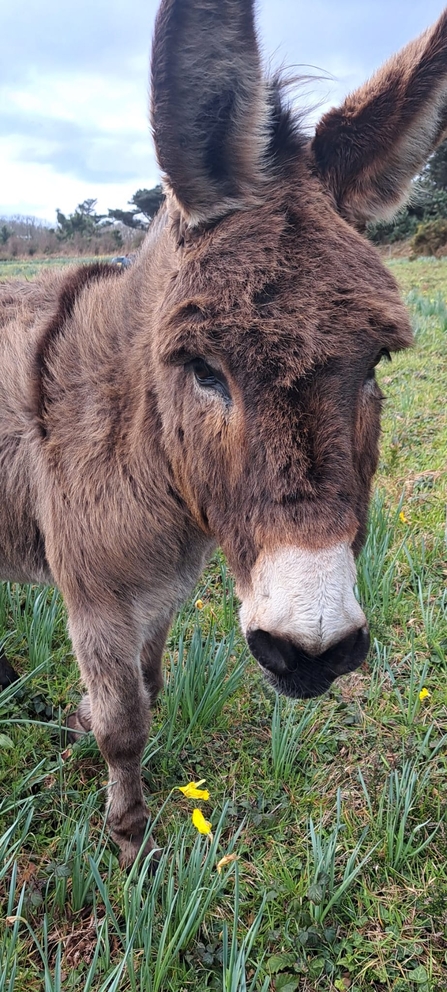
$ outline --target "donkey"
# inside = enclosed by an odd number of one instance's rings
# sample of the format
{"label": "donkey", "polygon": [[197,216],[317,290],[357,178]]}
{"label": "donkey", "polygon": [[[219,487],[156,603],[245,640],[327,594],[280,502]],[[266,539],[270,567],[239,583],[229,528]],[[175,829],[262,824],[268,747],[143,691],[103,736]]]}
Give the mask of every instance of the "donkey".
{"label": "donkey", "polygon": [[74,732],[93,730],[109,771],[108,820],[123,866],[153,849],[139,767],[149,728],[150,708],[162,684],[161,657],[172,616],[190,591],[216,544],[221,544],[232,569],[241,601],[241,625],[252,653],[277,691],[296,698],[322,694],[337,676],[354,670],[367,656],[369,637],[366,618],[354,595],[355,559],[364,539],[371,482],[377,464],[382,396],[374,377],[378,361],[411,344],[411,329],[394,280],[362,233],[368,220],[391,215],[405,198],[411,181],[442,137],[447,126],[447,10],[435,26],[401,52],[339,108],[325,114],[309,140],[284,98],[282,80],[263,77],[254,24],[253,0],[163,0],[156,21],[152,61],[152,126],[167,197],[132,267],[120,272],[102,263],[44,275],[33,283],[3,289],[0,373],[0,578],[58,585],[66,602],[72,642],[88,693],[69,722]]}

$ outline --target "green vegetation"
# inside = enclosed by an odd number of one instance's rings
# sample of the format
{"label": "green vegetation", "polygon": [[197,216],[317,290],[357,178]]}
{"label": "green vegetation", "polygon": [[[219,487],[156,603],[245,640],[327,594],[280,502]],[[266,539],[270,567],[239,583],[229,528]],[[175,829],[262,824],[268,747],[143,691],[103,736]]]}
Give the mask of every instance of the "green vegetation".
{"label": "green vegetation", "polygon": [[447,307],[447,274],[446,261],[430,258],[419,260],[410,264],[407,259],[392,259],[389,263],[389,267],[394,275],[405,298],[413,289],[415,298],[421,297],[420,306],[442,313],[443,307]]}
{"label": "green vegetation", "polygon": [[51,259],[45,258],[33,258],[33,260],[18,260],[12,259],[0,260],[0,282],[15,278],[26,279],[31,279],[38,275],[43,269],[52,266],[60,266],[78,264],[86,264],[90,262],[103,260],[104,256],[88,256],[70,257],[56,257]]}
{"label": "green vegetation", "polygon": [[447,219],[438,219],[421,222],[417,227],[411,242],[412,253],[415,257],[422,256],[434,256],[446,246],[447,242]]}
{"label": "green vegetation", "polygon": [[[445,507],[447,488],[447,262],[396,262],[391,267],[409,300],[417,346],[377,371],[386,399],[381,457],[367,543],[359,563],[358,587],[372,626],[373,648],[364,669],[339,681],[323,699],[296,703],[275,697],[243,648],[231,580],[219,554],[174,625],[166,653],[166,689],[156,709],[144,761],[144,776],[157,839],[165,849],[158,872],[152,876],[150,860],[122,874],[103,820],[105,766],[91,736],[68,747],[62,726],[79,695],[78,672],[66,637],[63,605],[53,591],[4,585],[0,593],[0,644],[23,678],[0,695],[0,789],[3,797],[0,832],[0,992],[206,992],[444,992],[447,966],[447,663],[447,560]],[[206,778],[210,802],[189,801],[175,786]],[[213,837],[198,835],[190,819],[195,804],[212,823]]]}
{"label": "green vegetation", "polygon": [[419,177],[412,183],[411,194],[407,203],[389,220],[369,224],[367,232],[370,239],[378,245],[391,245],[407,241],[413,257],[441,255],[447,255],[447,141],[444,141],[433,154]]}
{"label": "green vegetation", "polygon": [[128,252],[139,247],[149,224],[164,199],[162,187],[158,185],[153,188],[137,190],[129,202],[130,210],[109,209],[105,215],[96,213],[96,199],[88,198],[78,205],[71,214],[65,215],[60,209],[56,209],[56,223],[54,227],[34,217],[17,216],[0,218],[0,261],[43,255],[50,257],[61,254],[82,256],[116,254],[120,248]]}

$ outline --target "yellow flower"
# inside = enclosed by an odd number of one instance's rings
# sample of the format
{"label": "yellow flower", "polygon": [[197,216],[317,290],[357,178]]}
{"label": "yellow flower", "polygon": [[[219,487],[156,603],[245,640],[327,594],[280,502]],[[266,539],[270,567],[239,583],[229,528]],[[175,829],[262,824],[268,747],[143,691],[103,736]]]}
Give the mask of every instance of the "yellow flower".
{"label": "yellow flower", "polygon": [[193,824],[200,833],[205,835],[210,834],[212,826],[211,822],[207,821],[200,810],[197,808],[193,810],[192,816],[192,820]]}
{"label": "yellow flower", "polygon": [[221,858],[216,867],[219,874],[221,873],[223,867],[232,862],[237,860],[238,856],[234,853],[225,856]]}
{"label": "yellow flower", "polygon": [[419,693],[419,698],[421,702],[428,698],[430,698],[430,693],[426,687],[423,687]]}
{"label": "yellow flower", "polygon": [[195,606],[198,610],[202,610],[204,608],[204,604],[202,600],[200,599],[198,599],[195,604]]}
{"label": "yellow flower", "polygon": [[399,514],[399,518],[402,524],[408,524],[409,522],[409,521],[406,517],[404,511],[401,511]]}
{"label": "yellow flower", "polygon": [[209,791],[200,789],[200,787],[206,780],[201,780],[197,782],[191,782],[186,785],[181,787],[176,787],[189,799],[199,799],[205,801],[209,801]]}

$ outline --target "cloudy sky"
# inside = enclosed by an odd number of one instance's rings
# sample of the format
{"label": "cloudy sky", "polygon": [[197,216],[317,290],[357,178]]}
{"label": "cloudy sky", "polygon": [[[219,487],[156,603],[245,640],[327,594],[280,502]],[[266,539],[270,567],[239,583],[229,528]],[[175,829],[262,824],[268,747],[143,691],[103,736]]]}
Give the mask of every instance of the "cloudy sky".
{"label": "cloudy sky", "polygon": [[[153,186],[159,179],[147,122],[147,87],[150,41],[157,0],[16,0],[0,3],[0,216],[31,215],[54,222],[56,206],[69,213],[86,197],[97,197],[99,211],[125,206],[137,188]],[[325,80],[314,83],[306,96],[310,105],[319,102],[324,108],[338,102],[377,68],[389,55],[425,29],[444,10],[444,0],[258,0],[258,25],[264,53],[273,66],[283,65],[302,73],[328,74]]]}

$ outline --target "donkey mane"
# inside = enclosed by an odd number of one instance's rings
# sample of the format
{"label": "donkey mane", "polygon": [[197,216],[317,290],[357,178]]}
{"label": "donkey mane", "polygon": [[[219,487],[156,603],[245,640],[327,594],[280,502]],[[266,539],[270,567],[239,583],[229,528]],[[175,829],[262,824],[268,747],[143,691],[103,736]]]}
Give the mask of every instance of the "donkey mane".
{"label": "donkey mane", "polygon": [[48,402],[47,387],[52,378],[50,363],[52,351],[57,338],[64,333],[64,329],[72,316],[76,303],[84,290],[89,286],[102,280],[119,278],[124,270],[105,262],[94,262],[71,269],[67,274],[58,292],[55,312],[44,326],[35,347],[31,372],[31,379],[33,386],[30,396],[29,412],[43,440],[46,436],[45,416],[48,411]]}
{"label": "donkey mane", "polygon": [[304,151],[310,141],[302,129],[302,121],[304,116],[286,101],[286,93],[289,88],[294,87],[301,82],[299,77],[290,78],[279,72],[274,74],[267,84],[267,99],[270,109],[267,125],[267,135],[268,141],[266,153],[267,159],[276,164],[294,160]]}

